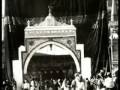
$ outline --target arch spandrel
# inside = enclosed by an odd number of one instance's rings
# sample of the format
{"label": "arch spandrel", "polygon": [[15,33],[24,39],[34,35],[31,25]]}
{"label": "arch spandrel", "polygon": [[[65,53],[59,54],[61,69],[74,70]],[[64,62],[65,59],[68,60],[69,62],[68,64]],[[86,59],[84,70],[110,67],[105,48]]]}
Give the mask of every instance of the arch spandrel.
{"label": "arch spandrel", "polygon": [[[49,41],[57,42],[63,45],[69,49],[73,52],[74,52],[74,53],[80,62],[80,51],[77,51],[76,48],[76,42],[75,37],[71,36],[73,37],[66,37],[56,38],[58,37],[52,38],[50,38],[46,37],[48,38],[34,39],[27,39],[26,42],[26,52],[23,53],[23,64],[25,61],[25,59],[30,52],[38,46],[46,42],[51,42]],[[32,40],[33,44],[31,45],[30,43]]]}

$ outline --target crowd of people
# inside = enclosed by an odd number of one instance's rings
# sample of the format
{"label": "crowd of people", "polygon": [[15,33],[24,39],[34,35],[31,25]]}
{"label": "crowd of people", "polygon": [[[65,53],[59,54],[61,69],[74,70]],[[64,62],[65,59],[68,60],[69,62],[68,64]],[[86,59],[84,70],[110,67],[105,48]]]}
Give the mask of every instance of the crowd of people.
{"label": "crowd of people", "polygon": [[25,79],[22,87],[23,89],[24,90],[118,90],[118,79],[117,72],[113,77],[110,72],[105,73],[104,70],[100,70],[100,72],[96,75],[91,78],[92,79],[84,78],[83,78],[81,74],[79,72],[74,74],[74,78],[70,79],[70,78],[59,79],[59,78],[55,80],[56,79],[44,80],[36,80],[33,78],[30,82]]}
{"label": "crowd of people", "polygon": [[13,78],[12,78],[11,82],[10,80],[4,80],[2,83],[1,90],[16,90],[17,87],[16,82]]}
{"label": "crowd of people", "polygon": [[[96,75],[91,77],[92,78],[83,78],[83,76],[78,72],[74,74],[74,78],[67,78],[67,77],[63,79],[62,78],[52,79],[39,79],[33,78],[30,80],[24,79],[23,85],[22,86],[22,90],[118,90],[118,71],[113,75],[112,76],[110,72],[105,72],[104,70],[100,70]],[[11,82],[8,80],[3,81],[2,85],[1,90],[17,90],[16,86],[17,88],[16,82],[13,78],[11,81]]]}

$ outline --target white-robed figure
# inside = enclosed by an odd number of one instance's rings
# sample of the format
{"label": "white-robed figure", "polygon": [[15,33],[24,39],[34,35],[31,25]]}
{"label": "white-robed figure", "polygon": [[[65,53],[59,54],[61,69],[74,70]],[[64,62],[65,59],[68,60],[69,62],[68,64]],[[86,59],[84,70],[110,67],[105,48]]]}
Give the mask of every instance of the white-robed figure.
{"label": "white-robed figure", "polygon": [[24,80],[24,82],[23,87],[22,85],[23,90],[29,90],[30,86],[28,82],[26,81],[28,80]]}
{"label": "white-robed figure", "polygon": [[57,84],[58,82],[58,90],[61,90],[62,82],[61,84],[61,79],[58,79]]}
{"label": "white-robed figure", "polygon": [[115,84],[112,77],[110,72],[108,72],[107,75],[106,79],[105,77],[104,85],[106,88],[106,90],[113,90],[115,85],[113,84]]}
{"label": "white-robed figure", "polygon": [[30,83],[30,90],[35,90],[35,82],[33,78]]}
{"label": "white-robed figure", "polygon": [[72,90],[85,90],[85,83],[83,79],[81,74],[77,73],[75,75],[75,79],[73,80],[71,84]]}
{"label": "white-robed figure", "polygon": [[70,90],[69,80],[67,80],[66,77],[63,81],[61,88],[63,90]]}

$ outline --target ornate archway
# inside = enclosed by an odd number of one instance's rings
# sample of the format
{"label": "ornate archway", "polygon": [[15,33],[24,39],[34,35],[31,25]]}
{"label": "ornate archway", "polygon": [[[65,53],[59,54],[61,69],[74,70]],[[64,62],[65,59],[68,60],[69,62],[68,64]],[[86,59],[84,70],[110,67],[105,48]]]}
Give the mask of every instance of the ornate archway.
{"label": "ornate archway", "polygon": [[71,55],[75,63],[76,69],[79,73],[80,71],[80,67],[78,59],[72,50],[71,50],[67,47],[57,42],[51,41],[47,41],[49,42],[46,42],[42,44],[37,45],[33,50],[32,49],[29,55],[28,55],[26,59],[24,65],[24,69],[23,67],[24,71],[24,74],[27,74],[27,71],[28,65],[32,57],[36,51],[47,45],[51,44],[56,45],[63,48],[65,50]]}
{"label": "ornate archway", "polygon": [[[44,21],[39,24],[33,25],[34,26],[30,26],[30,21],[28,21],[28,26],[25,28],[24,33],[25,33],[24,46],[21,46],[19,49],[19,57],[18,61],[14,61],[13,64],[13,71],[14,77],[17,82],[17,86],[18,90],[22,90],[21,89],[23,82],[23,75],[27,73],[27,69],[30,61],[32,57],[35,53],[38,49],[39,50],[47,45],[51,45],[49,44],[55,45],[62,48],[69,53],[69,55],[73,58],[76,68],[77,71],[83,73],[83,75],[85,75],[85,71],[84,69],[83,71],[85,62],[84,53],[84,45],[82,44],[77,44],[76,35],[76,29],[74,25],[73,24],[72,19],[70,25],[56,21],[54,17],[49,12],[49,14],[45,19]],[[89,70],[90,72],[89,68],[86,68],[87,73]],[[87,58],[86,60],[88,61]],[[18,70],[19,68],[19,72]],[[16,71],[17,69],[17,73]]]}

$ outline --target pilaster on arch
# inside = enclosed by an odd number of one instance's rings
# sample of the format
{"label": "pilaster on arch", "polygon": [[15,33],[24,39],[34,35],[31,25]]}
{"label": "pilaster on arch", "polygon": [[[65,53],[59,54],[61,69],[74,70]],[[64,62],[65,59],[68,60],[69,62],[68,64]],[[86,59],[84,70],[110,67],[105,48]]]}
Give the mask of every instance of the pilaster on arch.
{"label": "pilaster on arch", "polygon": [[36,51],[41,49],[43,47],[47,45],[52,44],[60,47],[67,51],[72,57],[75,63],[76,69],[79,73],[80,71],[80,63],[78,59],[78,55],[74,53],[75,52],[71,50],[71,49],[60,43],[52,41],[50,41],[37,45],[33,50],[32,49],[30,53],[28,53],[28,54],[23,65],[24,70],[24,74],[27,74],[27,68],[32,57]]}

